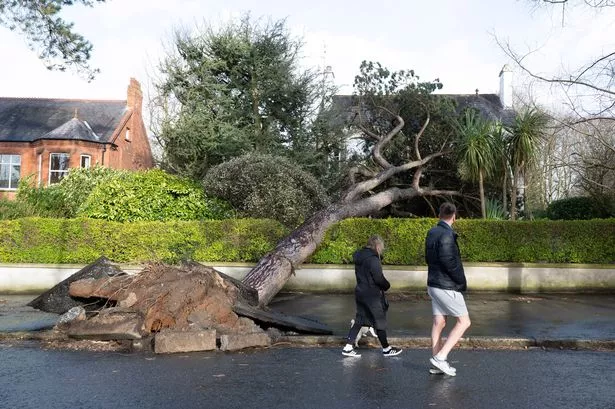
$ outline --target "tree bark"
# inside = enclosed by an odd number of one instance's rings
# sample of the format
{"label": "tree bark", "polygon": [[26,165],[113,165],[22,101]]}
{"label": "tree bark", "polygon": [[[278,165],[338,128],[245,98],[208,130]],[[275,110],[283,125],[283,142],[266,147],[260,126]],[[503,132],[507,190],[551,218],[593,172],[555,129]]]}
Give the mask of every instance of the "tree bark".
{"label": "tree bark", "polygon": [[481,168],[479,171],[479,192],[481,204],[481,209],[482,219],[486,219],[487,215],[486,214],[486,207],[484,189],[484,180],[483,171]]}

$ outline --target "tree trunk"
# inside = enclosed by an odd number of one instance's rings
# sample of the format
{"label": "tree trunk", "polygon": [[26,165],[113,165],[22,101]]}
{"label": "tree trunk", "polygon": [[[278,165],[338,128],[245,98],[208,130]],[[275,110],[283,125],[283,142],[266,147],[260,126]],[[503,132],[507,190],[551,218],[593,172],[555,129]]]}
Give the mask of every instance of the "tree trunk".
{"label": "tree trunk", "polygon": [[511,194],[511,220],[516,220],[517,208],[516,210],[517,202],[517,194],[519,174],[519,167],[517,166],[516,165],[513,174],[513,176]]}
{"label": "tree trunk", "polygon": [[502,197],[503,209],[505,214],[505,216],[508,211],[508,206],[507,193],[508,193],[507,189],[508,185],[507,170],[508,169],[504,168],[503,182],[502,185]]}
{"label": "tree trunk", "polygon": [[484,189],[484,180],[483,182],[484,177],[482,168],[479,171],[479,190],[481,205],[481,210],[482,218],[486,220],[486,207]]}
{"label": "tree trunk", "polygon": [[309,219],[279,242],[275,249],[260,260],[257,264],[243,279],[243,283],[257,290],[259,298],[259,305],[266,306],[283,287],[294,272],[294,269],[311,256],[323,239],[327,229],[337,222],[350,217],[359,217],[368,215],[402,198],[409,198],[421,194],[413,189],[404,189],[392,188],[369,197],[353,201],[335,203],[316,213]]}

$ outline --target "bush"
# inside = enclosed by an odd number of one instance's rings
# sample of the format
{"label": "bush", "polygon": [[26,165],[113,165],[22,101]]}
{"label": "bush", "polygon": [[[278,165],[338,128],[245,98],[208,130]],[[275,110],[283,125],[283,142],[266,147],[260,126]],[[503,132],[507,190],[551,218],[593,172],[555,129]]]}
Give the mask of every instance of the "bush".
{"label": "bush", "polygon": [[[471,262],[581,263],[608,264],[615,263],[615,219],[583,221],[510,221],[467,219],[461,219],[454,226],[460,236],[459,243],[463,261]],[[313,255],[311,261],[315,263],[330,264],[351,263],[352,252],[364,245],[371,234],[379,234],[384,238],[386,245],[383,262],[390,265],[424,265],[424,240],[428,230],[437,223],[437,219],[347,219],[329,229],[322,244]]]}
{"label": "bush", "polygon": [[[183,259],[192,259],[205,262],[255,262],[274,248],[277,242],[289,232],[280,222],[269,220],[241,219],[196,221],[143,222],[121,223],[90,219],[57,219],[27,218],[0,222],[0,263],[88,263],[103,255],[116,262],[139,263],[150,260],[173,262]],[[615,219],[583,221],[507,221],[463,219],[455,223],[463,261],[470,262],[560,263],[614,264],[615,260]],[[353,251],[363,246],[371,234],[382,234],[386,244],[384,263],[390,265],[424,265],[424,239],[428,230],[436,223],[436,219],[374,219],[359,218],[345,220],[331,227],[327,232],[325,238],[309,262],[325,264],[350,264]]]}
{"label": "bush", "polygon": [[0,220],[10,220],[17,219],[25,217],[35,216],[34,210],[30,206],[25,203],[14,200],[4,199],[0,199]]}
{"label": "bush", "polygon": [[61,180],[57,186],[61,191],[63,198],[66,211],[66,217],[74,217],[77,215],[79,208],[87,199],[96,186],[105,181],[110,179],[127,173],[129,171],[109,168],[98,165],[90,168],[74,168],[70,169],[67,175]]}
{"label": "bush", "polygon": [[208,172],[203,182],[207,192],[226,200],[245,217],[264,218],[273,218],[288,226],[295,226],[299,224],[316,211],[328,204],[328,199],[324,189],[313,176],[284,158],[267,155],[248,154],[231,160],[214,167]]}
{"label": "bush", "polygon": [[554,201],[550,203],[547,209],[547,217],[552,220],[586,220],[609,217],[594,198],[590,197],[573,197]]}
{"label": "bush", "polygon": [[288,232],[281,224],[271,220],[230,219],[226,220],[151,222],[120,223],[91,219],[57,219],[28,218],[0,222],[0,263],[74,263],[87,264],[104,255],[115,262],[130,263],[140,263],[148,261],[162,261],[173,263],[187,258],[206,262],[220,261],[254,262],[274,247],[278,240]]}
{"label": "bush", "polygon": [[189,180],[168,174],[163,171],[154,169],[140,172],[122,172],[113,174],[99,182],[78,210],[77,216],[121,222],[145,221],[220,219],[234,216],[231,207],[222,200],[207,197],[202,187]]}
{"label": "bush", "polygon": [[47,187],[36,187],[31,177],[27,177],[20,181],[16,196],[16,200],[21,208],[21,210],[25,212],[25,216],[52,217],[62,218],[67,216],[68,212],[65,206],[65,201],[61,190],[57,184]]}

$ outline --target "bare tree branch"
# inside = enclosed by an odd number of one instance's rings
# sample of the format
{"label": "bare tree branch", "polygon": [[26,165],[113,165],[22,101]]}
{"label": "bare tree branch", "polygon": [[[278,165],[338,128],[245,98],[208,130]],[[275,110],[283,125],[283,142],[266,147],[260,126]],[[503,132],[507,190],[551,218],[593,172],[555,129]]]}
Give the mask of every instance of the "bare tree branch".
{"label": "bare tree branch", "polygon": [[[567,86],[572,86],[576,85],[581,86],[603,93],[615,96],[615,91],[595,85],[589,82],[582,80],[577,75],[577,79],[572,78],[568,79],[564,78],[549,78],[535,73],[524,65],[523,61],[531,52],[521,57],[512,49],[509,43],[503,44],[500,40],[496,38],[496,41],[498,45],[519,67],[531,77],[547,83],[569,85]],[[582,71],[585,72],[600,61],[610,58],[615,58],[615,52],[606,55],[602,57]]]}

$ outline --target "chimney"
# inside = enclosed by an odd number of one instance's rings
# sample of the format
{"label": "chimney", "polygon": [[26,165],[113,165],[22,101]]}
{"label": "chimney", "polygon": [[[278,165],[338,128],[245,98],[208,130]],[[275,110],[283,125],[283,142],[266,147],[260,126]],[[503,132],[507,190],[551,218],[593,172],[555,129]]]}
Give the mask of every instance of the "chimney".
{"label": "chimney", "polygon": [[499,75],[500,80],[500,84],[499,97],[503,107],[505,108],[512,108],[513,104],[512,97],[512,71],[508,65],[509,64],[505,64],[502,69]]}
{"label": "chimney", "polygon": [[134,78],[130,78],[130,81],[127,92],[127,107],[132,108],[137,112],[141,113],[142,107],[142,98],[143,100],[142,93],[140,83]]}

